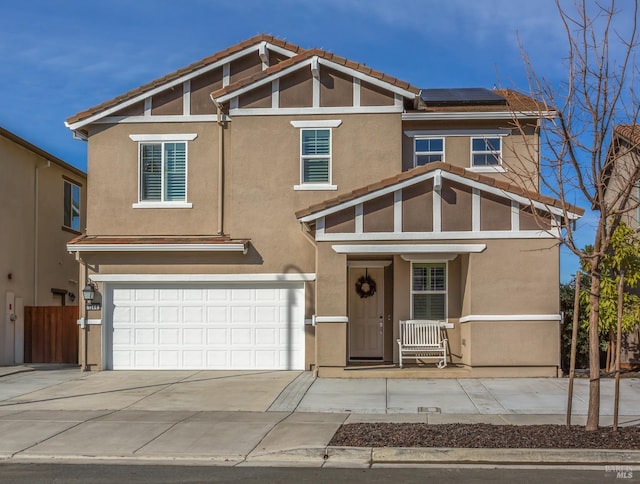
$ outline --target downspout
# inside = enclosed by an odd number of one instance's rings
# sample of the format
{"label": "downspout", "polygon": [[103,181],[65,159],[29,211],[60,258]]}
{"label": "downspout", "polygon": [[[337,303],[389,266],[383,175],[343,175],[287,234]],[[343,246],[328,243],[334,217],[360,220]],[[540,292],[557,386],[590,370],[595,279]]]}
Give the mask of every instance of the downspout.
{"label": "downspout", "polygon": [[223,118],[222,105],[211,98],[215,104],[217,113],[218,134],[219,138],[218,149],[218,227],[217,234],[221,236],[224,235],[224,226],[223,222],[224,212],[224,146],[223,140],[224,132],[224,123]]}
{"label": "downspout", "polygon": [[[39,254],[39,169],[45,165],[35,165],[34,188],[34,254],[33,258],[34,262],[34,271],[33,275],[34,285],[33,292],[34,298],[33,303],[34,307],[38,305],[38,292],[39,276],[38,278]],[[47,160],[46,168],[49,168],[51,164],[50,160]]]}

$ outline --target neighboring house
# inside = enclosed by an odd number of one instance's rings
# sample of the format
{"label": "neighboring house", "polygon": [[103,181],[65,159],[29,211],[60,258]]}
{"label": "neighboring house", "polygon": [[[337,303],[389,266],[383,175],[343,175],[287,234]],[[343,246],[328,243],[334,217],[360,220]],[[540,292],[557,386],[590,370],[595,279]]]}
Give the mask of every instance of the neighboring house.
{"label": "neighboring house", "polygon": [[[88,365],[106,369],[314,369],[322,376],[378,376],[384,373],[349,371],[361,365],[397,364],[399,320],[439,319],[447,333],[452,361],[468,369],[467,375],[557,376],[559,366],[559,247],[551,234],[561,213],[559,202],[538,194],[539,118],[556,114],[514,91],[477,89],[423,90],[370,68],[318,49],[306,50],[268,35],[259,35],[67,119],[67,127],[88,142],[89,197],[87,233],[67,245],[82,262],[81,281],[87,276],[97,285],[102,310],[89,312]],[[524,124],[523,134],[513,126],[516,117]],[[583,210],[571,208],[570,218],[577,218]]]}
{"label": "neighboring house", "polygon": [[[614,128],[611,146],[609,153],[615,160],[615,164],[611,169],[611,176],[607,179],[605,200],[610,204],[619,205],[615,200],[617,194],[621,193],[628,184],[628,180],[636,180],[635,186],[630,194],[629,202],[625,207],[629,210],[621,216],[623,221],[636,231],[640,230],[640,184],[638,177],[640,162],[640,125],[627,124],[618,125]],[[640,328],[625,335],[621,349],[621,365],[640,365]]]}
{"label": "neighboring house", "polygon": [[0,128],[0,210],[3,228],[0,232],[0,292],[3,298],[5,310],[0,329],[0,364],[7,365],[23,362],[24,336],[24,306],[46,306],[77,305],[79,301],[78,272],[78,263],[73,255],[67,252],[66,242],[84,231],[86,198],[86,174],[7,130]]}

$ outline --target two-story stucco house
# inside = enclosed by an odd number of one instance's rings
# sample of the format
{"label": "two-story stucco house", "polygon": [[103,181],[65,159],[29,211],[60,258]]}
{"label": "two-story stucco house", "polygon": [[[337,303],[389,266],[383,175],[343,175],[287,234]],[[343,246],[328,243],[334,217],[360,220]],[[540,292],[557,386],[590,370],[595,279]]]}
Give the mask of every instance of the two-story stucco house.
{"label": "two-story stucco house", "polygon": [[86,174],[82,171],[5,129],[0,128],[0,218],[3,227],[0,231],[0,294],[3,299],[4,314],[0,324],[0,365],[10,365],[24,362],[24,306],[46,306],[77,305],[79,301],[78,264],[73,255],[68,253],[66,245],[70,237],[81,234],[84,229],[86,198]]}
{"label": "two-story stucco house", "polygon": [[[381,376],[384,372],[350,371],[355,368],[377,366],[417,377],[422,368],[397,369],[399,321],[414,319],[439,320],[447,334],[451,366],[467,375],[556,376],[559,365],[559,249],[552,235],[561,212],[556,201],[538,193],[538,146],[540,117],[555,115],[532,99],[512,91],[421,89],[381,72],[318,49],[306,50],[268,35],[259,35],[67,119],[68,128],[88,142],[89,191],[87,233],[67,244],[82,262],[81,280],[88,276],[96,285],[102,301],[101,311],[90,312],[88,364],[105,369],[315,369],[320,376]],[[524,132],[514,129],[514,116],[525,126]]]}

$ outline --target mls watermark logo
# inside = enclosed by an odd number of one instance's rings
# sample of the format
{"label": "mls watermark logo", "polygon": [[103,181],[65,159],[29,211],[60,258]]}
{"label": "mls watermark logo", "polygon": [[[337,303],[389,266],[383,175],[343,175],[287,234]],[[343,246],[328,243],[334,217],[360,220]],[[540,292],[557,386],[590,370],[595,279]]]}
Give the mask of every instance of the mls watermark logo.
{"label": "mls watermark logo", "polygon": [[605,468],[605,475],[608,477],[612,477],[618,479],[633,479],[633,470],[632,466],[620,465],[606,465]]}

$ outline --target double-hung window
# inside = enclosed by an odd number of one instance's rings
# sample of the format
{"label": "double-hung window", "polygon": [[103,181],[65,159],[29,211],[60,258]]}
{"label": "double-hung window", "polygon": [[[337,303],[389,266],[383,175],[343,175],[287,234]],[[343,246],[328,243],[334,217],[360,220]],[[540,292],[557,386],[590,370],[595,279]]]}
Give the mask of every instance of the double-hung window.
{"label": "double-hung window", "polygon": [[422,263],[414,262],[412,265],[412,289],[411,293],[412,301],[412,319],[439,320],[445,320],[447,313],[446,309],[447,299],[447,283],[446,279],[447,267],[447,263]]}
{"label": "double-hung window", "polygon": [[190,207],[187,201],[187,141],[194,139],[197,135],[130,135],[131,139],[139,142],[139,203],[133,206],[137,208],[146,206],[155,207],[161,206]]}
{"label": "double-hung window", "polygon": [[484,167],[499,166],[501,163],[501,138],[497,136],[495,137],[475,137],[471,138],[471,167]]}
{"label": "double-hung window", "polygon": [[304,184],[329,184],[331,179],[331,129],[301,129],[301,160],[302,178],[301,182]]}
{"label": "double-hung window", "polygon": [[297,190],[337,190],[336,186],[332,184],[332,129],[340,126],[341,120],[319,120],[317,121],[291,121],[292,126],[300,129],[300,183],[293,188]]}
{"label": "double-hung window", "polygon": [[79,232],[81,228],[80,225],[80,186],[70,181],[64,179],[64,191],[63,222],[63,227]]}
{"label": "double-hung window", "polygon": [[414,167],[420,166],[437,161],[444,161],[444,138],[438,138],[416,138],[414,141]]}

